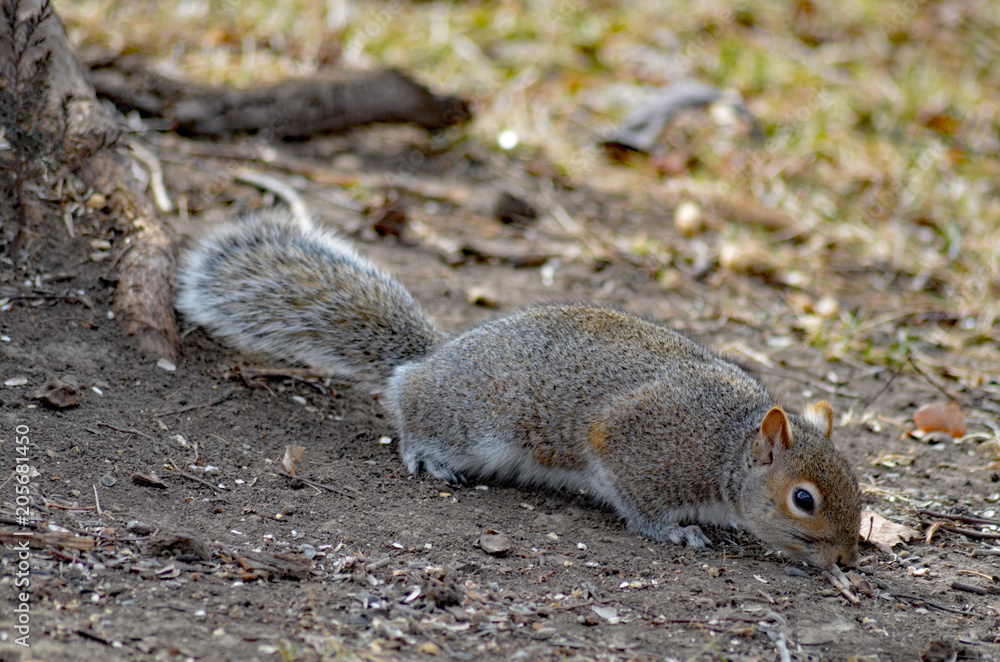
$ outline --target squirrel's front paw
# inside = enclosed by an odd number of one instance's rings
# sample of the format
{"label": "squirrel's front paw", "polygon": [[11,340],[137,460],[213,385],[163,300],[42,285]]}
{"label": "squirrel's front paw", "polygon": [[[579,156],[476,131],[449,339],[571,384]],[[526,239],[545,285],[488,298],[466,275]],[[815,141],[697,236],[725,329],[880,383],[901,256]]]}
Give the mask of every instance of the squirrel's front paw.
{"label": "squirrel's front paw", "polygon": [[699,549],[713,546],[710,540],[697,525],[683,526],[675,523],[670,525],[663,529],[660,535],[660,539],[665,539],[675,544],[686,542],[688,546]]}

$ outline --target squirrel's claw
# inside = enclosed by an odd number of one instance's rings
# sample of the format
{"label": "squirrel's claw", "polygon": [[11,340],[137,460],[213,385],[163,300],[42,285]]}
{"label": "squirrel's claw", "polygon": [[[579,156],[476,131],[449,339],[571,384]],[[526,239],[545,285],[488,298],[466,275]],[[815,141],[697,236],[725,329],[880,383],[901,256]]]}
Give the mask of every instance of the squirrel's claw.
{"label": "squirrel's claw", "polygon": [[407,461],[407,465],[412,474],[419,476],[422,473],[426,473],[438,479],[450,484],[457,485],[465,484],[466,481],[464,476],[452,470],[445,464],[424,458],[418,458],[411,462]]}

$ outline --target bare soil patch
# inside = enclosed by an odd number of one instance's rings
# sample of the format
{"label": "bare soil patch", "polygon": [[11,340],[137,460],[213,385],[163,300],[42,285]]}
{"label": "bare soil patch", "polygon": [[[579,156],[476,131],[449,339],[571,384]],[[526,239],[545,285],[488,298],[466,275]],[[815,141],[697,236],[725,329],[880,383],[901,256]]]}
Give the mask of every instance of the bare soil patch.
{"label": "bare soil patch", "polygon": [[[458,486],[408,474],[395,453],[394,432],[377,398],[345,382],[253,376],[258,366],[193,329],[184,339],[184,357],[172,372],[133,351],[109,312],[113,290],[108,261],[93,262],[94,240],[111,241],[111,259],[122,247],[97,210],[89,213],[81,238],[65,239],[57,213],[33,244],[27,271],[3,265],[0,297],[13,304],[0,315],[0,380],[13,384],[0,389],[0,454],[5,472],[16,466],[18,426],[28,426],[32,525],[38,535],[68,531],[67,539],[46,538],[30,555],[30,651],[14,644],[17,558],[11,543],[0,547],[0,659],[64,660],[431,659],[780,659],[913,660],[999,659],[998,543],[939,530],[931,541],[897,545],[890,554],[864,544],[861,571],[874,589],[854,605],[814,569],[793,566],[746,535],[712,529],[714,549],[699,551],[644,540],[582,495],[493,486]],[[535,301],[589,300],[617,306],[681,327],[747,361],[758,358],[766,381],[794,408],[819,395],[830,400],[837,416],[835,438],[859,473],[868,508],[921,529],[918,508],[996,518],[1000,475],[977,439],[931,443],[901,434],[919,405],[943,398],[932,377],[865,364],[827,361],[821,353],[773,330],[780,295],[752,275],[730,276],[719,289],[700,281],[665,289],[642,263],[567,256],[563,230],[549,217],[527,231],[490,219],[497,164],[439,154],[401,129],[277,148],[281,157],[305,171],[327,168],[369,184],[397,175],[400,160],[420,149],[421,165],[400,190],[408,221],[402,240],[378,238],[372,227],[379,215],[338,209],[327,184],[304,180],[300,187],[317,215],[344,228],[371,257],[398,275],[440,325],[453,329]],[[183,196],[199,223],[268,202],[256,189],[233,182],[234,160],[185,154],[204,147],[167,137],[158,146],[173,194]],[[639,209],[586,222],[588,237],[641,231],[662,235],[662,216]],[[579,187],[556,191],[554,200],[572,213],[620,207],[623,202]],[[53,411],[32,397],[52,375],[79,388],[79,406]],[[0,529],[15,531],[16,479],[0,479]],[[306,448],[296,471],[318,488],[278,473],[287,444]],[[973,433],[997,403],[965,389]],[[490,530],[507,536],[509,551],[489,555],[479,541]],[[511,257],[542,254],[546,259],[519,263]],[[953,588],[955,582],[980,588],[983,595]]]}

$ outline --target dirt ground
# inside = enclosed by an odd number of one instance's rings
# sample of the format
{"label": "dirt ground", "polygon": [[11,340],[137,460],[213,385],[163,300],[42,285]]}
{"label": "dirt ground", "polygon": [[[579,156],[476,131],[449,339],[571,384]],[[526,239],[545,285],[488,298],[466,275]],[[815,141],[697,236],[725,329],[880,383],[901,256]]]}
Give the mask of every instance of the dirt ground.
{"label": "dirt ground", "polygon": [[[77,220],[78,238],[68,240],[58,213],[39,230],[26,271],[1,264],[0,366],[0,455],[6,473],[25,455],[30,466],[30,525],[47,540],[20,557],[8,532],[19,531],[15,473],[0,479],[0,514],[5,543],[0,558],[0,660],[291,660],[344,659],[691,660],[913,660],[1000,659],[1000,551],[995,540],[976,540],[938,529],[930,545],[915,541],[886,552],[864,543],[859,571],[874,589],[852,603],[815,569],[792,564],[745,534],[709,529],[715,548],[698,551],[642,539],[584,495],[488,485],[452,485],[408,474],[396,454],[394,432],[377,397],[340,380],[253,376],[258,364],[193,329],[184,337],[184,357],[172,371],[135,352],[109,313],[114,289],[113,265],[123,239],[97,209],[85,208]],[[400,277],[440,325],[453,330],[534,301],[588,300],[613,305],[678,326],[760,368],[766,382],[793,408],[823,396],[836,413],[835,439],[859,473],[867,508],[923,531],[917,509],[996,518],[1000,476],[977,441],[931,443],[903,435],[917,406],[943,397],[931,380],[866,364],[833,363],[748,310],[765,287],[749,275],[715,290],[700,282],[667,289],[628,259],[536,261],[508,258],[552,252],[567,242],[562,228],[546,215],[529,231],[501,225],[488,214],[498,186],[493,165],[431,154],[400,194],[410,224],[401,241],[376,237],[372,215],[340,208],[329,196],[333,186],[296,180],[312,210],[356,238],[362,250]],[[176,223],[183,234],[237,210],[270,203],[269,195],[233,181],[234,161],[190,156],[190,144],[168,138],[155,145],[166,167],[168,190],[187,200],[192,220]],[[277,148],[284,157],[382,178],[406,155],[411,134],[403,128],[388,152],[356,136]],[[667,234],[665,209],[613,213],[622,203],[579,188],[555,192],[555,200],[574,217],[587,216],[586,233]],[[57,410],[42,406],[33,394],[53,375],[79,387],[79,405]],[[16,644],[19,567],[30,571],[29,649]],[[309,485],[279,474],[287,445],[305,447],[296,469]],[[997,416],[971,408],[969,431],[984,429],[976,420]],[[489,553],[488,532],[500,533],[501,553]],[[420,193],[418,182],[445,187],[445,194]],[[954,581],[977,587],[982,594],[953,589]]]}

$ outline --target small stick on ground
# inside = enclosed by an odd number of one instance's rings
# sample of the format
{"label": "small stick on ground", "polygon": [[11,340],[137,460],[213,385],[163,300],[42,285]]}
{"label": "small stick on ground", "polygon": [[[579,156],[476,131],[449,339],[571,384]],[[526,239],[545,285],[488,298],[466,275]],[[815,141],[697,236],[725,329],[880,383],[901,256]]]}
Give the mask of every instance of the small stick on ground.
{"label": "small stick on ground", "polygon": [[964,529],[947,525],[940,525],[940,530],[956,533],[970,538],[981,539],[1000,539],[1000,532],[995,533]]}
{"label": "small stick on ground", "polygon": [[966,615],[976,615],[970,611],[964,611],[945,606],[917,595],[892,593],[890,597],[901,599],[908,600],[925,605],[932,608],[965,616]]}
{"label": "small stick on ground", "polygon": [[294,218],[300,224],[307,225],[311,224],[311,217],[307,205],[295,189],[288,184],[272,176],[245,168],[238,168],[234,174],[235,179],[258,187],[275,194],[287,203]]}
{"label": "small stick on ground", "polygon": [[859,398],[861,394],[848,390],[844,389],[836,385],[828,385],[824,381],[816,379],[796,377],[784,371],[770,370],[759,368],[754,368],[763,374],[770,375],[811,386],[828,393],[850,398]]}
{"label": "small stick on ground", "polygon": [[81,506],[66,506],[54,503],[46,502],[45,507],[48,508],[53,508],[61,510],[74,511],[89,511],[94,510],[97,508],[94,506],[85,507]]}
{"label": "small stick on ground", "polygon": [[952,514],[942,513],[934,511],[921,509],[916,512],[920,515],[924,515],[930,517],[934,517],[952,520],[970,524],[1000,525],[1000,519],[995,519],[981,518],[959,514]]}
{"label": "small stick on ground", "polygon": [[954,590],[973,593],[979,595],[986,595],[988,592],[986,588],[955,581],[951,583],[951,588]]}
{"label": "small stick on ground", "polygon": [[161,213],[168,214],[174,212],[174,207],[164,184],[162,167],[159,160],[155,154],[141,144],[134,141],[129,145],[134,156],[146,166],[150,174],[150,185],[153,194],[154,202]]}
{"label": "small stick on ground", "polygon": [[172,458],[167,458],[173,468],[180,476],[201,484],[217,492],[222,492],[226,489],[204,480],[198,477],[183,471],[174,461]]}
{"label": "small stick on ground", "polygon": [[1000,580],[996,576],[986,575],[988,574],[970,570],[961,569],[957,570],[957,574],[963,574],[980,577],[987,580],[994,582],[1000,582]]}
{"label": "small stick on ground", "polygon": [[179,409],[160,413],[161,416],[180,414],[199,409],[215,406],[228,400],[234,396],[237,391],[234,389],[227,392],[210,402],[197,405],[186,406]]}
{"label": "small stick on ground", "polygon": [[352,499],[356,498],[355,496],[330,486],[315,482],[297,475],[292,474],[277,468],[272,467],[272,470],[276,473],[287,478],[297,480],[316,489],[325,490]]}
{"label": "small stick on ground", "polygon": [[[75,631],[80,637],[99,643],[106,646],[112,646],[112,642],[105,638],[88,631],[80,629]],[[71,558],[66,560],[72,560]]]}
{"label": "small stick on ground", "polygon": [[950,400],[961,403],[961,402],[965,402],[965,398],[958,394],[951,392],[943,386],[937,383],[918,365],[912,354],[907,354],[907,360],[914,369],[930,384],[942,393]]}
{"label": "small stick on ground", "polygon": [[844,574],[835,565],[830,568],[825,570],[823,574],[834,587],[850,602],[855,605],[860,604],[860,599],[849,590],[851,585]]}
{"label": "small stick on ground", "polygon": [[289,379],[309,385],[324,395],[328,395],[331,391],[318,381],[318,376],[305,370],[257,368],[249,369],[238,366],[234,366],[233,370],[226,373],[226,379],[238,379],[248,386],[252,386],[249,380],[260,378],[269,379]]}
{"label": "small stick on ground", "polygon": [[132,429],[124,429],[113,426],[99,421],[96,425],[99,427],[103,427],[117,431],[122,433],[139,435],[148,439],[155,441],[155,438],[151,436],[140,431]]}
{"label": "small stick on ground", "polygon": [[880,396],[884,394],[902,372],[905,365],[900,364],[886,383],[876,394],[861,403],[862,409],[866,409],[872,405]]}
{"label": "small stick on ground", "polygon": [[104,282],[117,283],[118,278],[115,274],[119,264],[125,256],[135,245],[130,243],[124,249],[117,251],[117,255],[112,260],[107,268],[100,278]]}
{"label": "small stick on ground", "polygon": [[72,214],[68,209],[62,215],[63,220],[67,233],[68,238],[72,239],[75,238],[75,232]]}
{"label": "small stick on ground", "polygon": [[95,508],[98,515],[104,515],[100,505],[99,496],[96,486],[96,484],[92,484],[92,486],[95,498]]}

